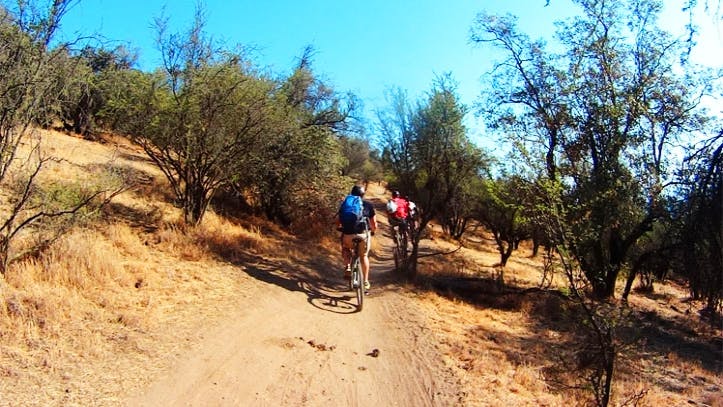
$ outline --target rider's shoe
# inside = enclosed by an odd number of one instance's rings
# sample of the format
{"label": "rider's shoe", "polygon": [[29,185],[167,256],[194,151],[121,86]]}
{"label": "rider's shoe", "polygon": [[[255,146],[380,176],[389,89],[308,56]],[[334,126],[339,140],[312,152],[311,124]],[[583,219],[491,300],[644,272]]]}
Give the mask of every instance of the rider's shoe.
{"label": "rider's shoe", "polygon": [[369,281],[365,281],[364,284],[364,288],[365,290],[369,290],[370,288],[370,283]]}
{"label": "rider's shoe", "polygon": [[348,280],[349,279],[351,278],[351,270],[349,265],[348,264],[345,268],[344,273],[344,278]]}

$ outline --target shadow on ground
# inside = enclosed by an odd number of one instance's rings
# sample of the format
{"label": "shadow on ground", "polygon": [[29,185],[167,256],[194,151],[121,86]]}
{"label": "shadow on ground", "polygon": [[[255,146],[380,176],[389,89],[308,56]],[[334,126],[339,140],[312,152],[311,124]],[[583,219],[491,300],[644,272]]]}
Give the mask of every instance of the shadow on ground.
{"label": "shadow on ground", "polygon": [[[558,291],[533,288],[522,288],[504,284],[493,278],[446,277],[442,278],[428,278],[419,284],[420,289],[429,289],[447,298],[463,301],[480,308],[517,312],[532,323],[528,335],[514,335],[471,328],[477,336],[495,338],[494,342],[505,343],[501,350],[512,360],[517,360],[529,349],[538,348],[540,352],[533,356],[539,360],[558,361],[563,357],[573,359],[576,352],[581,349],[585,332],[579,322],[584,319],[578,314],[572,301]],[[720,336],[710,337],[699,334],[681,321],[670,319],[655,313],[627,309],[629,312],[626,323],[616,328],[616,335],[622,343],[631,345],[626,352],[632,352],[639,359],[643,356],[658,360],[667,360],[671,355],[694,363],[713,374],[720,375],[723,371],[723,343]]]}
{"label": "shadow on ground", "polygon": [[[318,246],[300,240],[287,242],[290,246],[299,247],[308,247],[318,251],[318,255],[310,256],[308,249],[303,258],[291,258],[280,255],[273,258],[262,255],[245,252],[232,251],[215,244],[208,245],[220,259],[233,264],[250,276],[265,283],[272,284],[290,291],[304,293],[309,304],[318,309],[333,313],[346,314],[358,312],[359,310],[355,294],[351,291],[343,277],[340,254],[336,253],[331,253]],[[371,295],[376,295],[394,282],[394,278],[387,275],[388,271],[378,265],[379,257],[386,257],[377,253],[370,256],[374,269],[373,275],[375,279]]]}

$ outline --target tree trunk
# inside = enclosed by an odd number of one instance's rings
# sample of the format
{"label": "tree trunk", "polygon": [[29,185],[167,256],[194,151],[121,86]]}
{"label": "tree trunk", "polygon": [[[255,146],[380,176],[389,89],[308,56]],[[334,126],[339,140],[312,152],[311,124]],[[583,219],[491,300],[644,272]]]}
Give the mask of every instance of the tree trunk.
{"label": "tree trunk", "polygon": [[505,267],[508,260],[510,258],[514,248],[514,245],[508,241],[506,250],[503,250],[501,246],[500,248],[501,258],[501,262],[500,263],[501,267]]}
{"label": "tree trunk", "polygon": [[[631,268],[629,274],[627,278],[626,283],[622,297],[623,300],[626,301],[632,289],[632,285],[636,276],[640,275],[642,280],[643,276],[641,272],[645,264],[649,262],[656,254],[655,250],[650,252],[647,252],[638,257]],[[649,286],[652,290],[652,278],[651,278]]]}
{"label": "tree trunk", "polygon": [[609,404],[612,387],[614,369],[614,365],[616,356],[616,352],[614,346],[612,343],[612,338],[609,337],[610,333],[608,331],[608,336],[609,342],[606,344],[612,347],[604,350],[605,354],[605,379],[603,391],[601,407],[607,407]]}
{"label": "tree trunk", "polygon": [[186,224],[193,226],[200,224],[208,204],[208,200],[207,196],[210,195],[204,188],[202,185],[186,185],[184,211],[184,220]]}
{"label": "tree trunk", "polygon": [[502,237],[501,233],[493,231],[493,235],[495,239],[496,244],[501,257],[500,266],[505,267],[507,261],[511,255],[511,254],[514,249],[514,243],[508,241]]}
{"label": "tree trunk", "polygon": [[617,279],[622,268],[625,256],[629,247],[629,243],[621,239],[617,230],[613,230],[607,240],[607,247],[602,244],[604,238],[600,240],[595,248],[595,255],[592,261],[583,266],[585,273],[593,288],[593,295],[599,299],[603,299],[614,298]]}
{"label": "tree trunk", "polygon": [[622,300],[626,302],[631,291],[633,283],[637,273],[635,268],[633,268],[629,273],[626,280],[626,284],[622,295]]}
{"label": "tree trunk", "polygon": [[5,236],[0,236],[0,276],[4,277],[7,270],[9,250],[9,239]]}
{"label": "tree trunk", "polygon": [[417,265],[419,244],[418,239],[412,237],[412,249],[408,257],[405,265],[406,269],[406,274],[408,281],[415,281],[417,274]]}
{"label": "tree trunk", "polygon": [[[607,265],[607,267],[603,267],[601,271],[592,275],[588,275],[588,279],[590,280],[593,290],[594,297],[598,299],[605,299],[614,298],[616,282],[620,269],[620,265]],[[594,277],[599,276],[599,279]]]}

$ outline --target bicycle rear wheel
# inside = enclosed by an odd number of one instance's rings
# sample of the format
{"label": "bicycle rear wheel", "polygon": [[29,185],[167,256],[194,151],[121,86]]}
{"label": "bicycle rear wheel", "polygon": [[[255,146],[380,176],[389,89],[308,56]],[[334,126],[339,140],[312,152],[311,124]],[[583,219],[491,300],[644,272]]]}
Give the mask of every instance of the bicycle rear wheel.
{"label": "bicycle rear wheel", "polygon": [[408,254],[408,243],[406,231],[401,234],[400,247],[400,251],[401,257],[403,262],[406,262]]}
{"label": "bicycle rear wheel", "polygon": [[396,228],[393,232],[393,241],[394,245],[393,250],[393,254],[395,269],[397,271],[399,271],[400,267],[401,258],[400,251],[400,236]]}
{"label": "bicycle rear wheel", "polygon": [[363,275],[360,267],[360,263],[358,257],[353,261],[352,274],[352,286],[354,287],[356,295],[358,306],[358,312],[362,310],[364,297],[364,286]]}

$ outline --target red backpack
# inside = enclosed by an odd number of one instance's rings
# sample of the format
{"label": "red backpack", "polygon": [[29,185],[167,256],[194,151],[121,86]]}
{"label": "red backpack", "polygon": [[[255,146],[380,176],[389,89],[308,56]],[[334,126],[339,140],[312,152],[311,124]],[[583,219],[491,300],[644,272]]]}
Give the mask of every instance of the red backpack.
{"label": "red backpack", "polygon": [[405,199],[401,198],[394,198],[396,199],[392,199],[396,205],[396,211],[394,212],[394,216],[400,219],[406,219],[408,214],[408,203]]}

